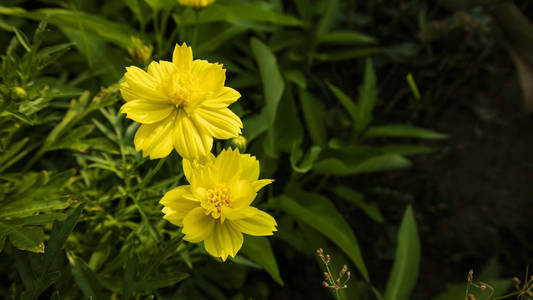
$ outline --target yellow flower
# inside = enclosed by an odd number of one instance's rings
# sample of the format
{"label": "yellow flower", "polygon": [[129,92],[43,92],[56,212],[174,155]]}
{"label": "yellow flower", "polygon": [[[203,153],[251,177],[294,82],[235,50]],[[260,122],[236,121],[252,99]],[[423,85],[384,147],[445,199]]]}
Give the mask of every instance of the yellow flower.
{"label": "yellow flower", "polygon": [[178,0],[179,3],[184,6],[188,6],[196,8],[202,8],[207,6],[213,3],[216,0]]}
{"label": "yellow flower", "polygon": [[220,64],[197,59],[193,60],[192,49],[185,44],[175,46],[172,62],[165,61],[153,62],[148,66],[147,72],[135,66],[128,67],[125,76],[125,82],[121,83],[121,93],[126,102],[121,108],[121,113],[126,113],[127,117],[142,124],[136,133],[134,140],[136,151],[143,151],[143,155],[154,159],[168,156],[173,148],[184,158],[194,160],[207,156],[212,147],[213,137],[219,139],[229,139],[237,136],[241,133],[242,123],[239,117],[227,107],[241,97],[237,91],[229,87],[225,87],[225,71]]}
{"label": "yellow flower", "polygon": [[216,159],[213,155],[207,157],[202,163],[183,160],[183,167],[185,175],[190,185],[180,186],[166,193],[159,203],[164,205],[163,211],[165,219],[178,226],[183,227],[184,239],[193,243],[198,243],[204,241],[206,252],[225,261],[228,255],[234,257],[241,247],[243,242],[243,233],[256,236],[272,235],[278,225],[272,216],[250,205],[255,198],[259,190],[274,181],[269,179],[258,180],[259,174],[259,163],[256,158],[246,154],[240,154],[238,149],[230,148],[222,151]]}

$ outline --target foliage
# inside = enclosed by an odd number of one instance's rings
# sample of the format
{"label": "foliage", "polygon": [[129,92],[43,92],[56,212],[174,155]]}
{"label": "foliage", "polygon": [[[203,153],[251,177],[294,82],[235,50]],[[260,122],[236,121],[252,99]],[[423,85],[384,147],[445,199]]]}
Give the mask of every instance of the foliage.
{"label": "foliage", "polygon": [[[220,0],[199,11],[170,0],[56,1],[17,1],[5,1],[0,8],[0,44],[6,44],[0,68],[0,205],[0,246],[3,277],[8,278],[0,290],[1,297],[36,299],[41,295],[58,299],[164,298],[173,299],[270,299],[291,275],[290,266],[278,263],[300,255],[311,261],[316,248],[334,249],[339,262],[345,262],[353,272],[348,288],[339,292],[346,299],[410,299],[417,278],[421,249],[415,217],[416,206],[407,204],[397,235],[396,253],[388,281],[376,282],[364,256],[372,250],[361,246],[357,236],[365,233],[365,228],[354,228],[345,207],[360,210],[374,227],[388,221],[378,206],[354,186],[352,179],[411,167],[413,156],[431,153],[439,143],[427,144],[423,140],[442,140],[448,136],[413,124],[418,113],[429,117],[446,100],[441,89],[419,91],[412,74],[397,78],[409,111],[390,121],[379,116],[384,102],[394,106],[400,99],[389,99],[388,83],[378,70],[404,56],[406,61],[417,59],[410,44],[390,45],[381,40],[387,33],[369,31],[370,24],[353,24],[343,12],[355,9],[350,1],[258,1]],[[241,254],[223,263],[208,256],[201,247],[182,241],[181,230],[164,220],[158,202],[166,192],[185,182],[180,158],[174,153],[161,160],[150,160],[134,150],[133,137],[139,125],[127,119],[117,111],[123,101],[118,88],[125,67],[134,64],[144,69],[150,60],[168,60],[176,42],[192,45],[196,57],[221,62],[227,70],[228,84],[243,96],[231,109],[243,120],[247,150],[261,162],[262,178],[275,178],[275,183],[257,197],[255,205],[272,214],[280,225],[274,238],[246,237]],[[349,64],[350,82],[346,82],[335,68]],[[217,141],[213,148],[216,154],[232,143]],[[432,51],[429,42],[416,45],[418,51]],[[432,80],[434,75],[422,74],[416,81]],[[313,285],[321,279],[307,279],[306,285]],[[421,27],[428,20],[420,13]]]}

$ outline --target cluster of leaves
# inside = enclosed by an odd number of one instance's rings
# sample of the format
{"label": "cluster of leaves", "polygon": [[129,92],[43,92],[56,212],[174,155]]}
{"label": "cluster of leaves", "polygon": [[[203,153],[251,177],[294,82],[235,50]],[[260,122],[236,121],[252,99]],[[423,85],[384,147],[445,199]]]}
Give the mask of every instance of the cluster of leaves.
{"label": "cluster of leaves", "polygon": [[[380,100],[378,80],[371,55],[384,54],[394,57],[406,49],[381,45],[377,38],[352,29],[358,26],[345,21],[341,11],[354,11],[353,5],[337,0],[320,1],[298,0],[291,3],[256,1],[221,0],[200,11],[182,7],[172,0],[82,1],[9,1],[0,8],[0,40],[11,40],[2,57],[0,92],[0,205],[0,244],[5,259],[0,262],[9,281],[0,290],[0,296],[15,295],[35,299],[42,293],[61,299],[79,299],[81,295],[99,300],[119,295],[125,299],[144,297],[182,297],[186,299],[267,299],[277,292],[264,282],[247,280],[247,275],[265,269],[277,284],[285,284],[281,275],[290,271],[291,265],[279,267],[275,256],[289,261],[297,254],[312,260],[315,249],[324,248],[336,256],[335,264],[347,264],[359,272],[348,288],[340,292],[347,299],[408,299],[417,280],[420,246],[413,210],[409,205],[399,228],[395,259],[387,284],[372,281],[354,231],[340,207],[358,208],[375,223],[384,223],[380,209],[344,179],[363,174],[409,168],[410,156],[431,153],[434,149],[420,143],[421,139],[444,139],[445,135],[405,123],[375,124],[374,108]],[[192,45],[195,56],[224,64],[228,71],[228,85],[240,91],[244,97],[231,107],[243,120],[249,152],[261,160],[262,178],[276,178],[276,184],[255,200],[278,219],[279,231],[273,239],[246,237],[241,254],[223,265],[205,255],[201,247],[181,242],[180,230],[162,219],[157,202],[166,191],[184,182],[179,159],[175,156],[152,162],[136,152],[131,142],[138,126],[117,112],[120,100],[117,84],[126,65],[137,63],[142,67],[150,59],[168,59],[175,43],[184,41]],[[349,62],[355,80],[360,80],[358,91],[344,85],[335,69]],[[414,104],[421,96],[411,76],[408,97]],[[26,36],[35,26],[35,21],[42,21],[31,39]],[[214,147],[217,152],[227,145],[220,143]]]}

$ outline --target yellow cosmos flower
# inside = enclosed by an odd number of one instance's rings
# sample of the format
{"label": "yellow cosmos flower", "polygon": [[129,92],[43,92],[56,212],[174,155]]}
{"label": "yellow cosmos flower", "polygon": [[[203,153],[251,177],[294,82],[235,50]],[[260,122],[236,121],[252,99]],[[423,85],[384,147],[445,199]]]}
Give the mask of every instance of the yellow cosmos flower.
{"label": "yellow cosmos flower", "polygon": [[190,185],[180,186],[166,193],[159,203],[164,205],[163,211],[165,219],[178,226],[183,227],[184,239],[190,242],[197,243],[204,241],[206,252],[225,261],[228,255],[234,257],[241,247],[243,242],[243,233],[256,236],[272,235],[278,225],[272,216],[250,205],[261,188],[274,181],[269,179],[258,180],[259,174],[259,163],[256,158],[246,154],[240,154],[238,149],[230,149],[222,151],[218,157],[208,156],[202,164],[183,160],[184,173]]}
{"label": "yellow cosmos flower", "polygon": [[210,63],[205,60],[193,59],[192,49],[185,44],[175,46],[172,62],[165,61],[153,62],[148,66],[147,72],[135,66],[128,67],[125,76],[125,82],[121,83],[121,93],[126,102],[121,108],[121,112],[127,114],[127,117],[142,124],[136,133],[134,140],[136,151],[143,151],[143,155],[154,159],[168,156],[173,148],[184,158],[194,160],[207,156],[212,147],[213,137],[219,139],[229,139],[237,136],[241,133],[242,123],[239,117],[227,107],[241,97],[237,91],[229,87],[225,87],[225,71],[219,63]]}
{"label": "yellow cosmos flower", "polygon": [[178,0],[179,3],[184,6],[188,6],[196,8],[202,8],[207,6],[213,3],[216,0]]}

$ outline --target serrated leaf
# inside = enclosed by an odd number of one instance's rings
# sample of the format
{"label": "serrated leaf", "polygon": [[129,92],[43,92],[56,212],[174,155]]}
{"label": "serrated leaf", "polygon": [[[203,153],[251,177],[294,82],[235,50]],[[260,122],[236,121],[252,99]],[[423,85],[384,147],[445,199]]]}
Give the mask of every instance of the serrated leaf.
{"label": "serrated leaf", "polygon": [[278,265],[271,247],[270,242],[267,237],[261,237],[251,236],[245,235],[244,240],[243,246],[241,251],[253,261],[257,263],[263,267],[277,283],[283,286],[284,283],[279,273]]}
{"label": "serrated leaf", "polygon": [[396,253],[394,263],[387,284],[385,295],[385,299],[390,300],[408,300],[415,285],[418,277],[420,258],[420,242],[415,218],[412,207],[408,206],[406,210],[398,233]]}

